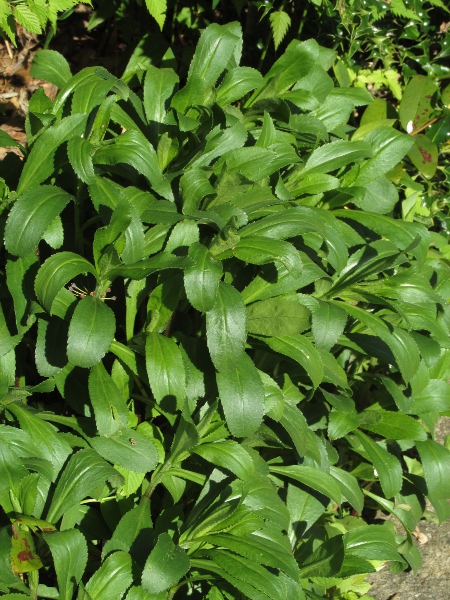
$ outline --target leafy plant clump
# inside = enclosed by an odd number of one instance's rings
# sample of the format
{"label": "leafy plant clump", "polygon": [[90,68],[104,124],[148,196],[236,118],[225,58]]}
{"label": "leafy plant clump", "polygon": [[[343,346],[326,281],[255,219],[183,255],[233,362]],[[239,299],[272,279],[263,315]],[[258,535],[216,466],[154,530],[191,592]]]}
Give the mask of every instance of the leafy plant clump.
{"label": "leafy plant clump", "polygon": [[[184,86],[172,69],[148,67],[140,95],[102,68],[89,67],[72,77],[66,60],[50,50],[38,54],[34,73],[62,88],[53,103],[40,88],[32,97],[26,123],[30,154],[2,132],[1,143],[19,148],[25,158],[10,153],[4,162],[0,222],[3,239],[0,294],[0,593],[6,599],[31,598],[156,600],[173,598],[273,600],[368,597],[364,576],[387,562],[394,571],[420,568],[420,555],[411,537],[430,500],[440,520],[449,518],[450,452],[433,439],[437,418],[450,410],[449,265],[441,253],[447,241],[418,222],[403,220],[401,206],[405,185],[390,174],[416,144],[413,137],[394,128],[395,120],[373,120],[355,136],[349,120],[357,107],[374,104],[371,95],[362,89],[335,86],[328,72],[337,57],[314,41],[292,42],[266,75],[239,64],[242,46],[240,25],[210,25],[201,36]],[[391,522],[369,524],[375,508],[396,516],[404,530],[397,534]]]}

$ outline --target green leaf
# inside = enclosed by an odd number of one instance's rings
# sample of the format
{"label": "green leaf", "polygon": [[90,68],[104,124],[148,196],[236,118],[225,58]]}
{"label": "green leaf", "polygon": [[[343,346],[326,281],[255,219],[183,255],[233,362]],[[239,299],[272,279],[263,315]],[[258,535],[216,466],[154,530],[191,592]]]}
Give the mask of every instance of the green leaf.
{"label": "green leaf", "polygon": [[370,145],[365,141],[354,142],[339,140],[324,145],[313,151],[302,171],[302,175],[308,173],[329,173],[349,164],[364,158],[372,157],[372,150]]}
{"label": "green leaf", "polygon": [[380,445],[361,432],[356,430],[354,434],[358,439],[377,473],[382,488],[386,498],[392,498],[401,490],[402,484],[402,469],[399,460]]}
{"label": "green leaf", "polygon": [[[118,550],[129,551],[133,546],[132,556],[134,557],[139,550],[143,550],[142,546],[144,541],[144,536],[146,537],[153,528],[150,512],[150,506],[148,498],[142,497],[138,505],[131,509],[123,515],[114,531],[113,536],[106,543],[103,548],[103,556],[107,555],[111,552]],[[141,540],[140,544],[137,540]]]}
{"label": "green leaf", "polygon": [[75,114],[70,116],[63,118],[57,125],[50,127],[44,131],[33,145],[25,164],[16,190],[18,196],[42,183],[53,174],[54,166],[54,155],[59,146],[73,137],[80,137],[84,132],[88,115],[82,114]]}
{"label": "green leaf", "polygon": [[407,133],[411,133],[426,124],[431,118],[433,111],[431,103],[433,96],[437,93],[438,87],[437,83],[430,77],[419,75],[415,75],[410,80],[403,93],[400,105],[399,112],[400,121],[402,126]]}
{"label": "green leaf", "polygon": [[95,173],[93,165],[92,156],[95,150],[94,146],[90,141],[80,137],[78,138],[74,137],[69,140],[67,148],[69,160],[77,176],[82,181],[87,184],[91,184],[95,183]]}
{"label": "green leaf", "polygon": [[356,478],[345,470],[336,467],[330,466],[330,475],[334,477],[338,482],[342,495],[360,515],[362,513],[364,505],[364,496]]}
{"label": "green leaf", "polygon": [[10,403],[7,408],[15,417],[18,421],[22,430],[29,434],[38,448],[38,456],[44,458],[50,462],[52,469],[52,481],[55,481],[57,475],[71,453],[71,447],[50,423],[46,423],[22,403]]}
{"label": "green leaf", "polygon": [[76,529],[69,529],[71,530],[60,531],[44,534],[44,538],[50,549],[55,567],[58,584],[59,596],[60,600],[72,600],[76,585],[79,583],[86,567],[88,556],[88,550],[86,540],[80,531]]}
{"label": "green leaf", "polygon": [[364,187],[350,187],[345,190],[353,195],[353,202],[361,209],[365,211],[381,214],[385,214],[393,210],[398,201],[399,195],[396,187],[384,176],[373,180]]}
{"label": "green leaf", "polygon": [[406,155],[413,145],[414,141],[411,137],[401,133],[391,127],[382,126],[371,131],[364,137],[364,142],[370,144],[373,149],[373,158],[362,164],[360,168],[358,176],[354,183],[355,186],[363,186],[377,179],[389,171]]}
{"label": "green leaf", "polygon": [[425,178],[431,179],[435,174],[437,168],[439,151],[435,143],[429,139],[426,135],[419,134],[414,137],[415,142],[408,154],[408,156],[414,165]]}
{"label": "green leaf", "polygon": [[331,303],[319,300],[319,308],[312,313],[312,331],[317,349],[331,350],[343,332],[347,321],[347,316],[344,310],[338,306]]}
{"label": "green leaf", "polygon": [[254,303],[247,307],[247,331],[251,333],[267,336],[279,336],[292,335],[300,333],[309,327],[310,321],[310,311],[298,301],[297,295],[273,298]]}
{"label": "green leaf", "polygon": [[388,439],[406,440],[404,439],[426,441],[426,432],[424,428],[416,419],[400,413],[391,411],[379,410],[367,410],[359,414],[359,426],[363,429],[371,431]]}
{"label": "green leaf", "polygon": [[159,536],[155,546],[146,561],[142,574],[142,586],[149,594],[157,594],[166,590],[177,583],[187,572],[190,567],[190,561],[184,550],[175,544],[167,533],[164,533]]}
{"label": "green leaf", "polygon": [[311,342],[301,335],[296,335],[267,338],[263,340],[271,349],[292,359],[302,366],[311,380],[314,387],[318,387],[322,381],[323,375],[323,367],[320,355]]}
{"label": "green leaf", "polygon": [[186,393],[186,377],[184,365],[181,352],[178,346],[174,340],[156,332],[147,333],[145,349],[146,363],[147,372],[151,388],[154,396],[157,402],[166,404],[171,406],[171,410],[180,409],[184,406],[184,402]]}
{"label": "green leaf", "polygon": [[70,252],[60,252],[49,257],[40,268],[36,277],[35,284],[35,291],[39,301],[48,312],[52,311],[53,302],[63,286],[70,280],[76,276],[83,273],[90,273],[97,277],[95,269],[88,261],[77,254]]}
{"label": "green leaf", "polygon": [[47,520],[53,523],[57,522],[64,513],[73,506],[77,504],[82,500],[94,493],[100,483],[104,482],[118,473],[92,449],[84,449],[73,454],[61,475],[57,484],[47,516]]}
{"label": "green leaf", "polygon": [[92,576],[85,587],[89,600],[102,600],[106,598],[121,598],[133,581],[131,556],[126,552],[118,551],[107,557],[100,567]]}
{"label": "green leaf", "polygon": [[403,561],[397,550],[397,546],[395,540],[394,528],[389,527],[388,525],[363,525],[346,533],[344,537],[346,555],[354,556],[360,558],[369,560],[394,561]]}
{"label": "green leaf", "polygon": [[445,447],[430,439],[423,441],[416,442],[416,446],[419,453],[424,471],[428,494],[434,500],[448,500],[450,497],[450,451]]}
{"label": "green leaf", "polygon": [[273,11],[269,16],[274,41],[275,49],[277,49],[285,36],[291,24],[291,19],[287,13],[283,11]]}
{"label": "green leaf", "polygon": [[264,406],[265,392],[260,376],[252,360],[243,352],[238,358],[236,366],[230,366],[227,360],[227,369],[218,373],[216,377],[219,395],[229,430],[236,437],[251,436],[261,424],[264,413]]}
{"label": "green leaf", "polygon": [[298,567],[294,558],[286,548],[264,536],[257,533],[241,537],[224,533],[213,533],[215,534],[205,535],[197,539],[213,545],[222,547],[255,562],[284,572],[294,581],[298,581],[299,576]]}
{"label": "green leaf", "polygon": [[219,106],[224,107],[242,98],[249,92],[263,85],[263,78],[259,71],[250,67],[237,67],[227,72],[220,85],[216,89],[216,101]]}
{"label": "green leaf", "polygon": [[10,497],[11,491],[16,491],[22,479],[28,475],[28,471],[23,465],[21,460],[9,446],[6,442],[0,440],[0,504],[5,512],[10,512],[14,510]]}
{"label": "green leaf", "polygon": [[91,369],[89,377],[89,394],[94,412],[97,430],[100,435],[105,435],[114,434],[119,429],[125,428],[128,423],[128,409],[121,393],[111,377],[106,370],[101,361]]}
{"label": "green leaf", "polygon": [[26,3],[22,3],[14,6],[14,15],[18,23],[31,33],[38,34],[42,33],[42,28],[38,18]]}
{"label": "green leaf", "polygon": [[179,81],[177,74],[171,69],[159,69],[151,65],[147,69],[144,86],[144,107],[146,116],[149,122],[164,124],[169,107],[169,100],[173,94]]}
{"label": "green leaf", "polygon": [[278,576],[272,573],[254,561],[223,550],[209,550],[208,554],[214,562],[218,564],[225,572],[223,576],[226,579],[241,591],[248,598],[252,600],[260,600],[268,598],[272,600],[285,600],[284,592],[279,584]]}
{"label": "green leaf", "polygon": [[184,282],[187,298],[194,308],[202,312],[210,311],[213,308],[220,280],[222,276],[222,264],[214,258],[206,247],[200,243],[196,242],[189,247],[189,257],[195,262],[192,266],[187,268],[184,273]]}
{"label": "green leaf", "polygon": [[87,296],[79,301],[75,309],[70,323],[68,335],[67,356],[72,365],[83,367],[91,367],[98,363],[107,353],[115,335],[116,325],[114,314],[110,308],[102,301],[97,298]]}
{"label": "green leaf", "polygon": [[413,394],[413,398],[411,403],[407,412],[419,415],[435,412],[436,413],[450,410],[450,387],[447,381],[436,379],[430,379],[425,388],[418,393]]}
{"label": "green leaf", "polygon": [[69,64],[62,54],[53,50],[46,49],[40,51],[34,56],[30,73],[31,77],[43,80],[48,81],[57,87],[61,88],[68,83],[72,76]]}
{"label": "green leaf", "polygon": [[145,0],[146,5],[149,12],[151,16],[155,19],[159,26],[162,31],[166,18],[167,4],[167,0]]}
{"label": "green leaf", "polygon": [[246,235],[245,238],[241,238],[236,244],[233,251],[236,257],[245,262],[258,265],[267,264],[271,262],[280,262],[290,273],[294,277],[298,277],[301,273],[303,266],[299,253],[290,243],[280,240],[267,239],[267,237]]}
{"label": "green leaf", "polygon": [[301,571],[301,578],[304,579],[311,577],[332,577],[337,575],[341,568],[344,558],[344,546],[342,536],[336,536],[324,542],[309,556],[303,562],[300,567]]}
{"label": "green leaf", "polygon": [[217,370],[225,372],[238,366],[243,356],[246,339],[246,311],[242,298],[238,291],[229,284],[220,282],[218,287],[214,307],[206,313],[206,322],[207,342],[212,361]]}
{"label": "green leaf", "polygon": [[153,441],[148,437],[139,431],[129,428],[125,428],[110,435],[91,438],[90,442],[92,446],[104,459],[130,471],[138,473],[146,473],[154,470],[158,462],[158,451]]}
{"label": "green leaf", "polygon": [[139,173],[145,176],[154,190],[164,198],[169,200],[173,200],[173,194],[170,184],[162,173],[158,163],[156,152],[150,143],[142,133],[136,130],[129,130],[110,140],[103,142],[101,147],[97,150],[93,157],[94,164],[115,165],[121,163],[134,167]]}
{"label": "green leaf", "polygon": [[254,466],[251,457],[244,447],[231,439],[212,443],[204,443],[194,448],[193,452],[213,464],[230,471],[241,479],[246,480],[254,471]]}
{"label": "green leaf", "polygon": [[34,251],[49,225],[63,210],[73,197],[56,186],[41,186],[24,193],[18,197],[11,210],[5,227],[4,242],[7,249],[13,254],[23,257]]}
{"label": "green leaf", "polygon": [[301,465],[283,467],[271,466],[270,471],[276,474],[284,476],[299,482],[315,490],[329,498],[339,505],[342,501],[340,487],[335,479],[329,474],[317,468]]}
{"label": "green leaf", "polygon": [[166,269],[176,268],[177,269],[184,269],[192,266],[192,261],[187,257],[179,257],[173,254],[163,252],[152,257],[134,263],[112,268],[103,275],[110,280],[120,277],[129,278],[139,280],[144,278],[153,273]]}
{"label": "green leaf", "polygon": [[[291,146],[283,143],[278,152],[276,148],[245,147],[232,150],[226,153],[223,158],[227,165],[229,171],[239,173],[251,181],[255,182],[271,175],[280,169],[289,165],[299,162],[299,157]],[[222,164],[221,160],[218,164]]]}

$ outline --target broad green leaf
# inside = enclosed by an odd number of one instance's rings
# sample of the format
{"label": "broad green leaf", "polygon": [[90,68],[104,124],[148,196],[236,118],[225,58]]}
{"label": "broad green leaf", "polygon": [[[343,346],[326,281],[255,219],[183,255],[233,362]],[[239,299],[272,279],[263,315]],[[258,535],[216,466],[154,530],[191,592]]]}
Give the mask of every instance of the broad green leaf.
{"label": "broad green leaf", "polygon": [[319,300],[319,307],[312,315],[312,331],[317,349],[331,350],[343,332],[347,321],[347,316],[344,310],[337,306],[331,303]]}
{"label": "broad green leaf", "polygon": [[92,264],[77,254],[70,252],[59,252],[49,257],[40,268],[36,277],[35,284],[35,291],[39,301],[48,312],[52,312],[52,306],[53,302],[63,286],[74,277],[83,273],[92,273],[96,278],[96,272]]}
{"label": "broad green leaf", "polygon": [[88,556],[88,550],[86,540],[80,531],[76,529],[68,529],[70,530],[60,531],[44,534],[44,538],[50,548],[55,568],[58,584],[59,596],[60,600],[72,600],[75,587],[80,581],[86,567]]}
{"label": "broad green leaf", "polygon": [[236,257],[245,262],[258,265],[267,264],[275,261],[279,262],[290,272],[293,277],[298,277],[301,273],[303,265],[299,253],[290,243],[280,240],[268,239],[262,236],[254,236],[248,235],[238,241],[233,250]]}
{"label": "broad green leaf", "polygon": [[410,137],[390,127],[383,126],[373,130],[366,135],[363,142],[354,142],[357,143],[369,143],[373,150],[373,157],[369,160],[360,166],[359,174],[353,185],[363,186],[378,178],[392,169],[408,152],[414,144],[414,140]]}
{"label": "broad green leaf", "polygon": [[132,566],[132,560],[130,555],[126,552],[119,551],[112,554],[105,559],[99,568],[92,576],[87,583],[85,587],[89,600],[102,600],[108,598],[121,598],[133,581]]}
{"label": "broad green leaf", "polygon": [[358,439],[377,473],[382,488],[386,498],[392,498],[401,490],[402,484],[402,470],[401,465],[398,459],[379,444],[361,432],[356,430],[354,434]]}
{"label": "broad green leaf", "polygon": [[350,187],[345,190],[352,194],[354,204],[359,208],[365,211],[381,214],[386,214],[393,210],[398,201],[399,196],[397,189],[386,177],[383,176],[373,180],[363,187]]}
{"label": "broad green leaf", "polygon": [[130,471],[138,473],[145,473],[154,470],[158,462],[158,452],[156,446],[150,438],[137,430],[128,428],[124,428],[112,434],[103,436],[91,437],[90,442],[92,446],[104,459]]}
{"label": "broad green leaf", "polygon": [[276,49],[277,49],[285,36],[289,28],[291,23],[291,19],[287,13],[283,11],[273,11],[270,15],[270,20],[274,43]]}
{"label": "broad green leaf", "polygon": [[241,296],[238,291],[229,284],[220,282],[218,287],[214,307],[206,313],[206,322],[207,342],[212,361],[217,370],[225,372],[235,368],[239,365],[243,355],[246,338],[246,316],[245,307]]}
{"label": "broad green leaf", "polygon": [[418,450],[424,471],[428,494],[434,499],[439,500],[448,500],[450,497],[450,451],[445,447],[431,439],[425,441],[420,441],[415,444]]}
{"label": "broad green leaf", "polygon": [[87,120],[87,115],[83,114],[75,114],[64,118],[56,125],[50,127],[44,131],[33,145],[23,169],[21,175],[17,188],[17,194],[20,195],[42,183],[52,175],[54,168],[54,155],[59,146],[73,137],[78,137],[84,133]]}
{"label": "broad green leaf", "polygon": [[62,473],[55,490],[46,519],[53,523],[57,522],[64,513],[73,506],[77,504],[82,500],[94,493],[100,483],[104,482],[118,473],[92,449],[84,449],[73,454]]}
{"label": "broad green leaf", "polygon": [[146,561],[142,574],[142,587],[150,594],[157,594],[166,590],[177,583],[186,573],[190,567],[190,562],[188,557],[184,550],[175,544],[167,533],[162,533],[158,538],[155,546]]}
{"label": "broad green leaf", "polygon": [[170,184],[163,175],[159,166],[156,153],[153,147],[143,134],[136,130],[130,130],[110,140],[105,141],[102,146],[98,149],[93,157],[93,162],[97,164],[114,165],[122,163],[135,168],[138,172],[146,177],[154,190],[164,198],[169,200],[173,200],[173,195]]}
{"label": "broad green leaf", "polygon": [[341,494],[340,487],[334,478],[329,474],[319,469],[302,465],[281,467],[271,465],[270,471],[276,474],[284,476],[299,482],[315,490],[329,498],[339,505],[341,504]]}
{"label": "broad green leaf", "polygon": [[139,280],[144,278],[153,273],[166,269],[176,268],[177,269],[184,269],[192,266],[192,261],[187,257],[180,257],[170,253],[163,252],[152,257],[134,263],[111,268],[103,275],[111,280],[120,277],[129,278]]}
{"label": "broad green leaf", "polygon": [[360,515],[362,513],[364,505],[364,496],[356,478],[347,471],[343,469],[332,466],[330,466],[330,475],[334,477],[338,482],[342,495]]}
{"label": "broad green leaf", "polygon": [[21,195],[13,205],[6,224],[4,238],[6,248],[13,254],[23,257],[34,251],[49,225],[63,210],[73,196],[54,186],[41,186],[28,191]]}
{"label": "broad green leaf", "polygon": [[60,470],[71,453],[71,447],[57,431],[53,425],[44,421],[36,414],[30,410],[22,403],[12,403],[8,405],[8,409],[15,417],[18,421],[22,430],[29,434],[38,448],[38,456],[48,460],[51,463],[53,472],[52,481],[54,481]]}
{"label": "broad green leaf", "polygon": [[162,31],[166,18],[167,4],[167,0],[144,0],[150,15],[154,18],[158,24]]}
{"label": "broad green leaf", "polygon": [[89,394],[94,412],[97,429],[99,435],[103,435],[114,434],[118,430],[126,427],[128,422],[128,409],[124,400],[116,384],[106,370],[101,361],[91,369],[89,377]]}
{"label": "broad green leaf", "polygon": [[410,404],[407,412],[419,415],[436,412],[436,413],[450,410],[450,387],[447,381],[435,379],[430,379],[425,388],[418,393],[414,394],[412,398],[412,403]]}
{"label": "broad green leaf", "polygon": [[108,351],[115,334],[116,328],[115,316],[111,309],[107,306],[105,302],[91,296],[87,296],[79,301],[73,313],[69,328],[68,336],[67,355],[71,364],[81,367],[92,367],[102,359]]}
{"label": "broad green leaf", "polygon": [[164,123],[169,106],[169,100],[173,94],[178,83],[179,79],[176,73],[171,69],[159,69],[151,65],[147,69],[144,86],[144,107],[147,118],[149,122],[153,122],[161,124]]}
{"label": "broad green leaf", "polygon": [[5,512],[12,512],[14,509],[10,496],[11,491],[16,491],[21,480],[28,475],[28,471],[23,465],[20,459],[3,439],[0,443],[0,504]]}
{"label": "broad green leaf", "polygon": [[278,151],[274,146],[271,148],[249,147],[239,148],[226,153],[223,158],[230,173],[234,172],[242,174],[245,178],[255,182],[267,177],[286,166],[299,162],[300,159],[291,146],[287,144],[282,144]]}
{"label": "broad green leaf", "polygon": [[225,440],[212,443],[204,443],[194,448],[193,452],[213,464],[230,471],[241,479],[245,480],[254,470],[254,466],[251,457],[243,446],[232,440]]}
{"label": "broad green leaf", "polygon": [[319,386],[323,377],[323,370],[322,361],[320,355],[312,343],[301,334],[286,336],[266,338],[263,340],[272,350],[290,358],[302,366],[315,387]]}
{"label": "broad green leaf", "polygon": [[80,137],[74,137],[69,140],[67,147],[68,154],[70,162],[78,178],[82,181],[87,184],[95,183],[95,173],[93,165],[92,156],[95,150],[94,146],[90,141]]}
{"label": "broad green leaf", "polygon": [[[150,512],[150,505],[149,501],[146,497],[142,497],[138,505],[131,509],[123,515],[114,531],[112,538],[106,542],[103,548],[103,556],[107,555],[111,552],[118,550],[129,552],[133,545],[132,555],[136,555],[136,550],[144,550],[143,546],[146,540],[142,539],[148,535],[153,527]],[[142,560],[142,556],[139,556],[139,560]],[[135,548],[138,543],[139,548]]]}
{"label": "broad green leaf", "polygon": [[194,262],[193,266],[187,268],[184,273],[184,284],[188,300],[198,311],[205,312],[213,308],[220,280],[222,276],[222,264],[214,258],[206,247],[197,242],[190,246],[189,251],[189,256]]}
{"label": "broad green leaf", "polygon": [[310,323],[310,311],[298,301],[297,295],[291,295],[289,296],[273,298],[254,303],[247,307],[247,331],[251,333],[267,336],[277,336],[292,335],[300,333],[309,327]]}
{"label": "broad green leaf", "polygon": [[228,69],[236,67],[240,59],[242,48],[242,36],[241,27],[236,21],[222,26],[213,23],[203,31],[189,69],[187,84],[175,95],[172,101],[172,106],[181,113],[185,112],[188,107],[199,105],[210,106],[214,99],[212,87],[223,72]]}
{"label": "broad green leaf", "polygon": [[252,360],[245,353],[241,353],[234,367],[227,364],[227,369],[219,372],[216,377],[219,395],[229,430],[236,437],[252,436],[261,424],[265,407],[264,403],[265,395],[264,388],[259,374]]}
{"label": "broad green leaf", "polygon": [[34,56],[30,72],[31,77],[43,80],[48,81],[57,87],[62,88],[71,79],[72,75],[69,65],[67,61],[62,54],[53,50],[45,49],[47,50],[41,50]]}
{"label": "broad green leaf", "polygon": [[215,546],[219,546],[231,551],[257,563],[283,571],[295,581],[298,581],[299,576],[298,567],[290,552],[265,536],[257,533],[239,537],[225,533],[215,533],[198,538],[198,539]]}
{"label": "broad green leaf", "polygon": [[283,591],[278,584],[278,577],[253,560],[244,558],[245,557],[223,550],[209,550],[208,554],[212,560],[220,566],[225,572],[223,576],[242,592],[248,598],[252,600],[261,600],[268,597],[272,600],[284,600]]}
{"label": "broad green leaf", "polygon": [[329,173],[349,164],[372,156],[372,150],[370,145],[365,141],[354,142],[339,140],[321,146],[312,153],[305,165],[302,174],[311,173]]}
{"label": "broad green leaf", "polygon": [[237,67],[228,71],[216,91],[216,101],[219,106],[224,107],[242,98],[249,92],[259,87],[263,84],[263,78],[259,71],[250,67]]}
{"label": "broad green leaf", "polygon": [[346,554],[369,560],[394,561],[402,561],[401,557],[398,552],[395,537],[394,529],[385,525],[363,525],[346,533],[344,539]]}
{"label": "broad green leaf", "polygon": [[404,91],[400,105],[399,112],[400,121],[403,128],[407,133],[411,133],[425,124],[431,119],[433,111],[431,103],[433,95],[437,93],[438,87],[437,83],[430,77],[422,75],[415,75],[410,80]]}
{"label": "broad green leaf", "polygon": [[344,412],[333,408],[329,413],[328,422],[328,434],[331,440],[339,439],[358,428],[358,416],[356,410],[349,412]]}
{"label": "broad green leaf", "polygon": [[325,541],[309,556],[300,565],[301,578],[304,579],[311,577],[332,577],[337,575],[341,568],[344,558],[344,546],[342,536],[335,536]]}
{"label": "broad green leaf", "polygon": [[157,332],[147,333],[145,348],[146,365],[148,377],[153,394],[157,402],[169,406],[171,411],[183,408],[186,392],[186,377],[184,365],[181,352],[174,339],[165,336]]}
{"label": "broad green leaf", "polygon": [[431,179],[435,174],[437,168],[439,151],[437,145],[425,135],[419,134],[414,137],[415,142],[408,154],[408,156],[414,165],[425,178]]}
{"label": "broad green leaf", "polygon": [[426,432],[423,426],[415,419],[409,416],[397,412],[381,410],[367,410],[359,414],[359,427],[371,431],[388,439],[405,440],[403,439],[426,441]]}

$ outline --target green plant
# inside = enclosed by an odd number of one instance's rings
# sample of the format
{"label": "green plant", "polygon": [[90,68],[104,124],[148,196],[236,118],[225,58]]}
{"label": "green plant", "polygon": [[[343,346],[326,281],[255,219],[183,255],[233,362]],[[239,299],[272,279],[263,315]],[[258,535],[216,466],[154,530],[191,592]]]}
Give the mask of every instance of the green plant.
{"label": "green plant", "polygon": [[[29,32],[36,34],[42,34],[46,30],[48,23],[55,32],[58,17],[60,17],[63,12],[66,17],[71,13],[77,4],[79,4],[78,0],[0,0],[0,34],[15,43],[16,41],[16,22]],[[91,4],[90,0],[88,0],[83,4]]]}
{"label": "green plant", "polygon": [[[32,96],[26,126],[30,150],[23,160],[11,153],[4,161],[0,226],[4,242],[0,275],[0,525],[0,593],[4,598],[125,599],[202,598],[217,599],[368,598],[363,576],[387,561],[395,571],[420,568],[420,555],[411,538],[429,499],[441,521],[449,517],[449,450],[434,441],[436,419],[450,410],[449,294],[450,266],[443,254],[447,240],[419,223],[402,220],[398,186],[386,177],[413,147],[415,139],[384,122],[353,139],[349,121],[356,107],[374,103],[366,90],[334,86],[328,72],[337,57],[314,41],[292,43],[264,77],[253,68],[239,66],[243,38],[237,22],[223,26],[211,25],[202,33],[184,86],[172,69],[147,68],[141,95],[102,68],[87,68],[73,77],[65,58],[47,49],[36,56],[32,72],[62,88],[54,103],[40,89]],[[370,514],[376,507],[397,516],[405,531],[397,536],[391,523],[370,524]],[[3,145],[19,145],[2,132]]]}

